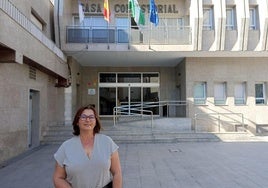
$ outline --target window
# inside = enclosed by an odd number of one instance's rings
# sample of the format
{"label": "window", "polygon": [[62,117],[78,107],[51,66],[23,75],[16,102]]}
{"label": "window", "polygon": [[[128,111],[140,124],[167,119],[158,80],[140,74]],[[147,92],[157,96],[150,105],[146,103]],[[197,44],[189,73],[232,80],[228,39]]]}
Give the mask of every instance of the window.
{"label": "window", "polygon": [[96,43],[114,43],[115,41],[115,29],[112,27],[108,29],[108,25],[106,20],[104,20],[102,16],[87,16],[85,17],[83,22],[81,24],[79,21],[79,17],[75,16],[74,19],[74,24],[75,26],[79,26],[81,27],[77,27],[69,28],[67,34],[68,42],[85,43],[91,42]]}
{"label": "window", "polygon": [[[99,112],[100,116],[112,116],[114,112],[114,107],[124,105],[133,105],[150,102],[156,102],[154,107],[147,108],[144,110],[151,110],[153,113],[153,115],[159,115],[159,103],[158,103],[160,96],[160,73],[154,72],[144,72],[139,73],[129,72],[118,72],[120,73],[112,72],[99,72],[98,85],[99,90],[98,94],[99,100],[98,99]],[[130,115],[130,113],[135,113],[139,114],[139,111],[135,110],[137,106],[128,106],[126,109],[121,109],[120,114],[123,115]]]}
{"label": "window", "polygon": [[241,105],[246,104],[246,83],[244,82],[240,83],[236,83],[235,85],[234,92],[234,99],[235,105]]}
{"label": "window", "polygon": [[257,13],[255,6],[254,8],[250,8],[249,10],[250,16],[250,30],[256,30],[257,29],[256,25],[257,21],[256,13],[257,15],[256,11]]}
{"label": "window", "polygon": [[203,30],[212,30],[213,28],[213,9],[211,8],[204,8],[203,11]]}
{"label": "window", "polygon": [[194,88],[194,104],[206,104],[206,82],[198,82],[200,83],[195,83]]}
{"label": "window", "polygon": [[99,82],[102,83],[115,83],[116,81],[116,74],[114,73],[100,73],[99,79],[100,78]]}
{"label": "window", "polygon": [[116,39],[118,43],[128,43],[129,41],[128,30],[130,23],[129,24],[129,19],[127,18],[119,17],[121,18],[116,18],[116,25],[117,33],[116,37],[117,37]]}
{"label": "window", "polygon": [[145,73],[142,75],[143,79],[143,83],[159,83],[159,74],[157,73]]}
{"label": "window", "polygon": [[39,30],[43,31],[45,27],[45,25],[46,25],[44,21],[38,14],[34,9],[31,9],[31,21]]}
{"label": "window", "polygon": [[221,82],[223,83],[215,83],[214,86],[214,101],[215,105],[222,105],[226,104],[226,82]]}
{"label": "window", "polygon": [[184,29],[184,22],[183,18],[178,18],[178,28],[180,29]]}
{"label": "window", "polygon": [[234,30],[235,28],[235,8],[231,7],[232,8],[227,8],[226,11],[226,30]]}
{"label": "window", "polygon": [[255,103],[258,104],[265,104],[266,102],[266,98],[265,87],[265,83],[256,83],[255,86]]}
{"label": "window", "polygon": [[118,83],[141,83],[141,74],[139,73],[118,73]]}

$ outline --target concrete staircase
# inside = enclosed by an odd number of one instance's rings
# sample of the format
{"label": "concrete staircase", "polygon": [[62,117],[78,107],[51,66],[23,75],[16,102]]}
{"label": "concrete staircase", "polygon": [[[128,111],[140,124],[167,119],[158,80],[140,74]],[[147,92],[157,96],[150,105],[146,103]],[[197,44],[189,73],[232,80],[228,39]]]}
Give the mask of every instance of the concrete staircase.
{"label": "concrete staircase", "polygon": [[[187,118],[159,118],[153,120],[153,124],[151,126],[151,120],[128,121],[124,121],[118,122],[114,127],[113,121],[101,120],[103,129],[101,133],[109,136],[117,143],[163,143],[186,142],[205,142],[230,141],[243,141],[248,140],[250,135],[246,132],[228,133],[210,133],[202,132],[196,133],[191,130],[191,119]],[[43,137],[41,144],[60,144],[66,140],[72,137],[72,126],[70,125],[64,126],[52,126],[48,128]]]}

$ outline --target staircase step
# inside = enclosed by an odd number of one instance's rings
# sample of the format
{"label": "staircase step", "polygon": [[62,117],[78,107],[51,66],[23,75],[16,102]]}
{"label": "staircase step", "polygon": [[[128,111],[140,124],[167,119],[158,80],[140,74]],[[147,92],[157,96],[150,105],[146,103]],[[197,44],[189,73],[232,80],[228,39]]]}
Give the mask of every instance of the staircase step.
{"label": "staircase step", "polygon": [[[247,132],[221,133],[214,133],[198,132],[196,133],[191,130],[191,122],[189,118],[165,118],[154,120],[153,128],[148,120],[132,122],[119,122],[114,127],[113,121],[102,121],[103,129],[101,133],[109,136],[117,143],[163,143],[186,142],[217,142],[222,140],[233,141],[242,141],[251,138]],[[73,136],[73,129],[71,125],[65,126],[61,125],[61,126],[50,126],[44,134],[42,144],[60,144]]]}

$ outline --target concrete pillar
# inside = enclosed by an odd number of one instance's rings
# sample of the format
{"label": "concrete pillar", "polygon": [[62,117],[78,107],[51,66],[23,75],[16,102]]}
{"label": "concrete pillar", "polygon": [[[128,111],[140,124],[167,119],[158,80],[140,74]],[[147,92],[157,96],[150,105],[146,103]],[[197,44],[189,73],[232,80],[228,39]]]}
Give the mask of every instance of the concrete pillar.
{"label": "concrete pillar", "polygon": [[68,126],[72,125],[72,87],[67,87],[69,88],[65,88],[64,95],[65,98],[64,99],[65,104],[64,111],[65,109],[64,114],[64,121],[66,126]]}
{"label": "concrete pillar", "polygon": [[226,17],[226,5],[225,0],[213,0],[212,2],[214,6],[214,11],[215,29],[215,39],[210,49],[210,51],[215,51],[224,50],[225,33]]}
{"label": "concrete pillar", "polygon": [[267,46],[268,40],[268,0],[257,0],[258,7],[259,19],[259,23],[260,39],[258,44],[256,48],[254,49],[257,51],[263,51],[268,49],[268,44]]}
{"label": "concrete pillar", "polygon": [[237,40],[233,48],[232,47],[232,51],[242,51],[247,49],[248,37],[249,19],[249,4],[248,0],[235,0],[237,14],[237,29],[238,33]]}
{"label": "concrete pillar", "polygon": [[203,5],[202,1],[197,0],[193,0],[191,1],[190,10],[190,25],[192,29],[192,34],[193,50],[196,51],[201,50],[202,46],[202,31],[203,13],[202,15],[203,9]]}

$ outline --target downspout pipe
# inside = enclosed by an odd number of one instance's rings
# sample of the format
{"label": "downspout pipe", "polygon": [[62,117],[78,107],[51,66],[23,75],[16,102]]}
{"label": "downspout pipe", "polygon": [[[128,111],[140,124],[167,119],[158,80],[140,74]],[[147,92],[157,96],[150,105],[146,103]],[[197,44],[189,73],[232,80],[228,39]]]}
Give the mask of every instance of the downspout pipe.
{"label": "downspout pipe", "polygon": [[243,0],[244,10],[244,18],[243,27],[242,42],[242,46],[241,50],[244,51],[245,49],[244,45],[245,43],[245,39],[246,25],[246,9],[245,0]]}
{"label": "downspout pipe", "polygon": [[220,25],[220,31],[219,38],[220,36],[219,43],[219,51],[223,50],[222,49],[221,45],[222,43],[222,36],[223,22],[223,13],[222,0],[220,0],[220,8],[221,12]]}
{"label": "downspout pipe", "polygon": [[56,0],[57,2],[57,18],[58,32],[58,37],[59,47],[61,50],[61,40],[60,35],[61,37],[60,27],[61,29],[60,24],[60,18],[59,14],[60,8],[60,4],[61,0]]}
{"label": "downspout pipe", "polygon": [[199,37],[200,23],[200,17],[199,4],[199,0],[197,0],[197,42],[196,40],[197,49],[195,50],[199,51]]}

